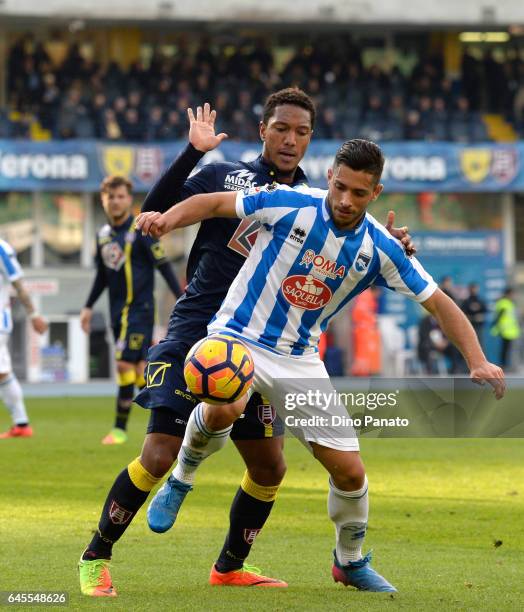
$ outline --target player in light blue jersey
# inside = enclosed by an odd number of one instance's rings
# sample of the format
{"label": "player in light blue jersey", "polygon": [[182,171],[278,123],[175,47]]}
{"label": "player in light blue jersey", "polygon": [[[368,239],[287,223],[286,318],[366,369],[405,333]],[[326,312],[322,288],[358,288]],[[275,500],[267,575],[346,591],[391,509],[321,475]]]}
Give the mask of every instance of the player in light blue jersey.
{"label": "player in light blue jersey", "polygon": [[[255,245],[208,329],[209,333],[228,333],[248,342],[255,364],[254,388],[270,400],[285,420],[290,398],[301,396],[301,401],[294,403],[294,432],[329,472],[328,512],[336,528],[335,558],[332,573],[335,580],[362,590],[391,591],[397,590],[370,567],[370,555],[362,556],[362,544],[366,532],[368,513],[368,485],[355,432],[342,418],[347,416],[346,407],[335,401],[326,406],[321,398],[336,396],[317,350],[318,338],[330,321],[351,299],[375,283],[400,292],[420,303],[437,319],[443,331],[456,345],[464,356],[474,381],[492,384],[497,400],[506,392],[503,371],[486,360],[473,329],[460,309],[442,292],[416,259],[407,258],[401,246],[367,211],[369,204],[379,197],[383,187],[380,181],[384,160],[380,147],[371,142],[357,139],[344,143],[337,153],[332,167],[328,172],[328,190],[272,186],[242,194],[222,193],[193,196],[165,213],[145,213],[138,218],[137,225],[145,233],[158,237],[172,230],[212,217],[251,217],[263,225]],[[241,414],[247,401],[245,397],[229,405],[212,406],[202,403],[194,411],[188,423],[177,466],[150,506],[149,521],[172,524],[202,460],[221,447],[217,442]]]}
{"label": "player in light blue jersey", "polygon": [[48,323],[35,309],[33,302],[22,281],[23,272],[12,246],[4,240],[0,239],[0,397],[4,402],[10,413],[13,425],[6,431],[0,434],[0,439],[33,437],[33,429],[30,425],[20,384],[13,370],[9,348],[9,340],[13,325],[10,302],[10,293],[11,285],[15,290],[18,298],[23,305],[30,319],[33,330],[40,335],[48,330]]}

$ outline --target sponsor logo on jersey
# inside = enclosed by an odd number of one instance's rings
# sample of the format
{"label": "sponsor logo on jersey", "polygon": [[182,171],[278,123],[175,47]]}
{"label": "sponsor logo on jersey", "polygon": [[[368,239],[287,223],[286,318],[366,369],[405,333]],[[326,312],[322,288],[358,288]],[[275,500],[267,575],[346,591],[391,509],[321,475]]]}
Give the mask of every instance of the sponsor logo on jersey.
{"label": "sponsor logo on jersey", "polygon": [[253,529],[246,528],[244,531],[243,535],[244,539],[247,544],[252,545],[254,542],[261,529]]}
{"label": "sponsor logo on jersey", "polygon": [[267,404],[263,404],[258,406],[258,418],[261,423],[266,426],[271,425],[274,421],[276,417],[276,410],[272,406]]}
{"label": "sponsor logo on jersey", "polygon": [[239,224],[235,232],[229,242],[227,246],[234,251],[247,258],[255,242],[260,228],[260,224],[258,221],[250,219],[243,219]]}
{"label": "sponsor logo on jersey", "polygon": [[313,266],[314,271],[318,274],[328,277],[334,280],[344,277],[346,269],[344,265],[338,265],[337,262],[316,253],[312,249],[308,249],[304,253],[300,264],[306,267]]}
{"label": "sponsor logo on jersey", "polygon": [[290,239],[300,244],[304,244],[304,239],[306,235],[306,231],[303,229],[299,227],[295,227],[290,235]]}
{"label": "sponsor logo on jersey", "polygon": [[326,284],[309,273],[308,275],[293,275],[286,278],[282,281],[281,288],[284,298],[293,306],[306,310],[316,310],[324,307],[328,304],[332,297],[332,291]]}
{"label": "sponsor logo on jersey", "polygon": [[256,180],[255,182],[256,173],[243,169],[239,170],[233,171],[227,174],[224,180],[224,188],[227,190],[248,190],[258,186]]}
{"label": "sponsor logo on jersey", "polygon": [[133,514],[133,512],[126,509],[121,506],[114,500],[112,500],[109,510],[109,517],[112,523],[116,525],[124,525],[129,521]]}
{"label": "sponsor logo on jersey", "polygon": [[119,243],[115,242],[110,242],[103,245],[101,249],[101,256],[105,266],[110,269],[117,271],[124,265],[125,259],[125,255]]}
{"label": "sponsor logo on jersey", "polygon": [[372,258],[371,256],[365,253],[359,253],[356,259],[355,264],[355,269],[359,272],[363,272],[367,269]]}

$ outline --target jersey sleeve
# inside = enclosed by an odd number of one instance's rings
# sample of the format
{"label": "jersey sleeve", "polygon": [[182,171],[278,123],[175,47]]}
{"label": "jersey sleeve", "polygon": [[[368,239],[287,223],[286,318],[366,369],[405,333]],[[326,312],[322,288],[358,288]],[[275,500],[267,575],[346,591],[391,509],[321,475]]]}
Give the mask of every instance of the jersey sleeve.
{"label": "jersey sleeve", "polygon": [[236,213],[239,218],[253,217],[263,224],[272,226],[289,213],[299,208],[313,204],[312,199],[305,194],[300,193],[286,186],[281,185],[277,186],[271,185],[267,185],[263,187],[256,187],[246,192],[238,191],[236,199]]}
{"label": "jersey sleeve", "polygon": [[23,274],[21,267],[17,259],[14,249],[6,243],[0,243],[0,268],[2,273],[9,282],[13,282],[21,278]]}
{"label": "jersey sleeve", "polygon": [[416,258],[407,258],[401,246],[391,240],[377,248],[380,261],[380,273],[375,280],[375,284],[394,290],[420,303],[428,299],[437,290],[437,284]]}

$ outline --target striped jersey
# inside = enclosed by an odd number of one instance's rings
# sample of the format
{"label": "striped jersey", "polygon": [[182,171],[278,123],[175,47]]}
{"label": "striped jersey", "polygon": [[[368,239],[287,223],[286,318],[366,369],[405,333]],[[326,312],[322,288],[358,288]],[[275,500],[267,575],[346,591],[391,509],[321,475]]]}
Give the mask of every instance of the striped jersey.
{"label": "striped jersey", "polygon": [[21,278],[23,274],[15,252],[11,245],[0,238],[0,333],[10,333],[12,330],[12,319],[10,303],[10,286],[12,282]]}
{"label": "striped jersey", "polygon": [[258,220],[262,226],[252,251],[231,286],[221,307],[209,326],[209,332],[230,331],[278,353],[298,356],[316,351],[319,338],[331,320],[350,300],[374,283],[404,294],[418,302],[423,302],[433,294],[438,286],[416,259],[407,257],[399,241],[392,237],[382,225],[367,213],[358,226],[350,230],[340,230],[334,225],[327,202],[327,191],[305,187],[290,188],[281,184],[238,193],[236,204],[237,215],[241,218],[248,217]]}

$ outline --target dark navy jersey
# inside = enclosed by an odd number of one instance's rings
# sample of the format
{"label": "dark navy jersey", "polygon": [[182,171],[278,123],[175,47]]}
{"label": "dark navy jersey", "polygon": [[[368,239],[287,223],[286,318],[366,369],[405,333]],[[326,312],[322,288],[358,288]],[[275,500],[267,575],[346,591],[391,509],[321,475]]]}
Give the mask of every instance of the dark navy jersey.
{"label": "dark navy jersey", "polygon": [[[190,345],[207,335],[207,325],[218,310],[230,286],[243,264],[256,239],[259,225],[257,221],[226,218],[212,218],[202,222],[189,256],[187,268],[187,277],[188,285],[184,295],[177,302],[170,319],[167,338],[181,340]],[[277,171],[260,156],[251,162],[220,162],[207,164],[197,173],[186,181],[177,200],[184,199],[194,194],[218,192],[231,190],[236,191],[274,183]],[[297,168],[293,185],[305,184],[307,180],[302,170]]]}
{"label": "dark navy jersey", "polygon": [[154,324],[154,268],[166,263],[165,255],[162,245],[155,239],[143,235],[134,229],[135,219],[131,215],[126,222],[119,226],[104,225],[97,233],[96,263],[97,269],[97,277],[87,304],[90,308],[105,286],[108,286],[111,320],[111,324],[115,326],[133,319],[139,319],[144,323]]}

